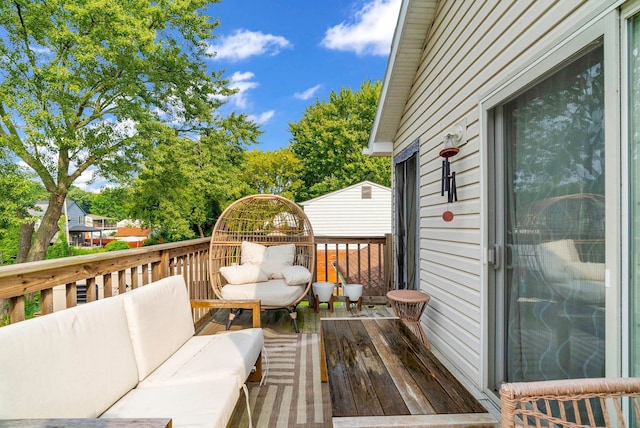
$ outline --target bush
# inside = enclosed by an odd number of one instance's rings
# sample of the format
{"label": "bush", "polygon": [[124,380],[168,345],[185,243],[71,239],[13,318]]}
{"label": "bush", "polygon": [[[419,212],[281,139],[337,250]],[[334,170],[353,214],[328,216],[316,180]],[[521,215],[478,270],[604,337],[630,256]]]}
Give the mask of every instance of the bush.
{"label": "bush", "polygon": [[107,251],[111,251],[126,250],[130,248],[128,244],[125,242],[116,240],[111,242],[106,245],[105,244],[104,250]]}

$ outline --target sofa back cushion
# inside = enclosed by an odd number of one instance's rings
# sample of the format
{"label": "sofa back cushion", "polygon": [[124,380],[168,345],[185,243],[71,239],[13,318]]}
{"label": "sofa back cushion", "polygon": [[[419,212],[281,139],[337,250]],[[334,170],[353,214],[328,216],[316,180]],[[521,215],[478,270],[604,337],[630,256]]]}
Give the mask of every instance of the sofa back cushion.
{"label": "sofa back cushion", "polygon": [[139,380],[143,380],[183,345],[195,332],[189,298],[184,279],[181,275],[175,275],[152,283],[127,293],[123,296],[126,315],[134,353],[137,364]]}
{"label": "sofa back cushion", "polygon": [[138,383],[138,375],[124,310],[122,295],[89,303],[0,328],[0,419],[21,418],[86,418],[97,417]]}

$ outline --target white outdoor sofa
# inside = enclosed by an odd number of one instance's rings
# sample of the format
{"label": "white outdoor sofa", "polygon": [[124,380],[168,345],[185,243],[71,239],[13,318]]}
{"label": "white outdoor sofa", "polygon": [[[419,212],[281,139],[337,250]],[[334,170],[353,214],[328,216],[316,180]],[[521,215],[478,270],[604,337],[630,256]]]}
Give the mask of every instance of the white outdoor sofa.
{"label": "white outdoor sofa", "polygon": [[[172,276],[115,297],[107,298],[0,328],[0,419],[71,418],[172,418],[173,427],[190,426],[222,427],[227,425],[250,372],[260,369],[260,359],[264,341],[262,328],[253,328],[207,336],[195,336],[191,306],[184,279],[180,276]],[[254,310],[254,315],[260,316],[260,301],[233,303]],[[208,306],[205,301],[195,302],[194,307]]]}

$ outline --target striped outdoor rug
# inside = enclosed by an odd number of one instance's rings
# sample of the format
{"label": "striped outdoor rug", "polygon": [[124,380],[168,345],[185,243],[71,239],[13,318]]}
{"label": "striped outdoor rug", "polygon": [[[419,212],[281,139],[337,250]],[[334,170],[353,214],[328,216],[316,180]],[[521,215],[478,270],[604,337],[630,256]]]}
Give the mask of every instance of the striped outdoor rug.
{"label": "striped outdoor rug", "polygon": [[[266,379],[262,386],[257,383],[248,383],[253,424],[254,428],[273,427],[331,427],[330,397],[327,384],[320,381],[320,346],[318,334],[279,334],[264,329],[266,358],[263,354],[263,370],[268,370]],[[236,427],[244,427],[249,426],[245,409],[243,393],[229,426]]]}

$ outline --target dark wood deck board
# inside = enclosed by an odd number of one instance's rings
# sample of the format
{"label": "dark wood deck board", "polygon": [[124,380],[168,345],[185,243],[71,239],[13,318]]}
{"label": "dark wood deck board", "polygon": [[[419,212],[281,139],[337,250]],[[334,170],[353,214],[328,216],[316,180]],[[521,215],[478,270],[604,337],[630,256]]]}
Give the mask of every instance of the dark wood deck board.
{"label": "dark wood deck board", "polygon": [[[350,372],[349,379],[352,385],[357,382],[363,386],[357,390],[353,388],[358,414],[371,415],[411,414],[383,362],[379,354],[369,351],[375,347],[362,323],[355,321],[349,323],[349,329],[345,329],[345,337],[348,341],[348,346],[357,357],[353,366],[349,366]],[[362,396],[355,391],[362,390],[366,391]]]}
{"label": "dark wood deck board", "polygon": [[[352,392],[352,387],[349,381],[347,364],[349,364],[349,357],[343,353],[339,347],[325,348],[327,357],[327,361],[333,362],[328,366],[328,370],[335,375],[334,383],[335,388],[330,389],[331,399],[334,414],[348,414],[351,409],[356,408],[355,396]],[[335,328],[335,324],[323,330],[323,340],[333,343],[338,340],[339,335]]]}
{"label": "dark wood deck board", "polygon": [[[461,414],[475,413],[486,414],[486,410],[398,319],[351,319],[341,320],[323,319],[322,326],[330,390],[345,388],[345,377],[349,385],[345,392],[353,395],[353,399],[344,396],[345,391],[340,391],[342,402],[334,401],[338,394],[332,394],[333,417],[342,419],[346,418],[416,416],[440,415],[447,414],[455,418]],[[412,403],[406,397],[416,397]],[[390,404],[401,402],[400,406]],[[352,401],[354,407],[348,407]],[[338,362],[335,358],[343,358]]]}

